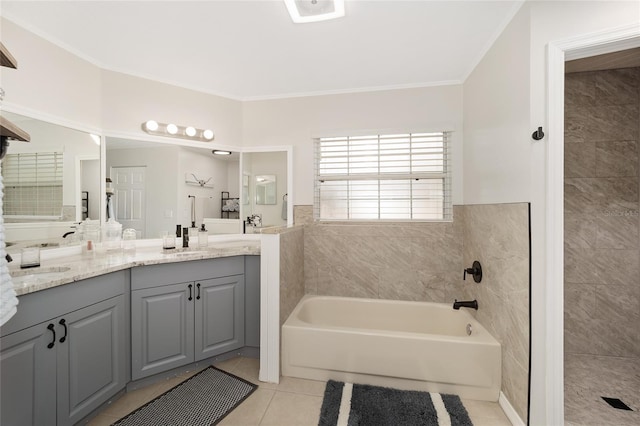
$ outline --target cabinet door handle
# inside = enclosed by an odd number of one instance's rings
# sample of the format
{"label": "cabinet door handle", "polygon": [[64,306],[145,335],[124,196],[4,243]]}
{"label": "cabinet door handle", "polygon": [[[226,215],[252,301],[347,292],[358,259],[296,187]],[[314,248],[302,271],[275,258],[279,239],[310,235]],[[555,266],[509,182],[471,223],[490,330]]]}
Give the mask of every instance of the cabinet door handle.
{"label": "cabinet door handle", "polygon": [[54,327],[54,324],[50,323],[47,327],[47,329],[51,331],[53,333],[53,337],[52,341],[46,347],[50,349],[53,348],[56,340],[56,335]]}
{"label": "cabinet door handle", "polygon": [[201,284],[199,283],[197,283],[197,293],[196,300],[199,300],[200,298],[200,288]]}
{"label": "cabinet door handle", "polygon": [[61,319],[58,323],[64,327],[64,336],[60,338],[59,342],[62,343],[64,343],[66,339],[68,330],[67,331],[67,327],[65,319]]}
{"label": "cabinet door handle", "polygon": [[188,285],[189,291],[189,296],[188,300],[191,301],[193,299],[192,294],[192,284],[190,284]]}

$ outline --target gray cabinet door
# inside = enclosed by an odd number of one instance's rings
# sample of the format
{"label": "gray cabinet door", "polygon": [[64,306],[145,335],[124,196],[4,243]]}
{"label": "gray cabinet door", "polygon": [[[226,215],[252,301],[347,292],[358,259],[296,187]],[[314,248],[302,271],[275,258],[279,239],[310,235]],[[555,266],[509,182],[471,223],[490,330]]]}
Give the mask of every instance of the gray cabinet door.
{"label": "gray cabinet door", "polygon": [[244,275],[234,276],[196,281],[195,343],[196,362],[200,360],[243,347],[244,343]]}
{"label": "gray cabinet door", "polygon": [[192,362],[194,358],[194,312],[195,292],[194,283],[181,283],[132,291],[131,302],[131,317],[132,331],[131,335],[132,365],[132,379],[136,380]]}
{"label": "gray cabinet door", "polygon": [[120,295],[65,315],[56,320],[58,335],[58,358],[57,405],[58,426],[75,424],[126,386],[125,305],[125,297]]}
{"label": "gray cabinet door", "polygon": [[0,339],[0,370],[1,378],[0,401],[0,425],[54,425],[56,421],[56,340],[52,348],[48,348],[49,344],[53,342],[53,334],[56,329],[50,330],[46,327],[54,322],[47,322],[30,327],[8,335]]}

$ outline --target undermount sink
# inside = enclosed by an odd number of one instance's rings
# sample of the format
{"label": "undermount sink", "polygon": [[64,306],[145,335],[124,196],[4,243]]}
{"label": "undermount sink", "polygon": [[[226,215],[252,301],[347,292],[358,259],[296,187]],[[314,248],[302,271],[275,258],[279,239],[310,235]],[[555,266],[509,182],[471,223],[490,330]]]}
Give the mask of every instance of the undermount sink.
{"label": "undermount sink", "polygon": [[204,250],[192,250],[190,251],[181,251],[166,253],[166,252],[163,254],[175,257],[185,257],[204,254],[208,252]]}
{"label": "undermount sink", "polygon": [[250,246],[256,243],[254,242],[256,241],[240,240],[231,240],[229,241],[222,241],[210,242],[209,245],[210,247],[219,248],[226,248],[239,247]]}
{"label": "undermount sink", "polygon": [[37,267],[39,268],[17,270],[10,272],[14,285],[23,284],[36,281],[41,282],[56,279],[62,277],[71,268],[67,267],[43,267],[45,268]]}

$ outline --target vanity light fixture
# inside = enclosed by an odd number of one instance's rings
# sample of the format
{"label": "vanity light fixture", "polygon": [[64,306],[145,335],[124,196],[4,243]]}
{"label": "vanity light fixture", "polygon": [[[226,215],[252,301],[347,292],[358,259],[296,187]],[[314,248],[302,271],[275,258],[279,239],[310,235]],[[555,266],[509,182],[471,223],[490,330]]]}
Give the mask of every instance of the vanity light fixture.
{"label": "vanity light fixture", "polygon": [[178,131],[178,127],[175,124],[171,123],[166,126],[166,128],[167,132],[171,135],[176,135]]}
{"label": "vanity light fixture", "polygon": [[214,136],[214,134],[212,130],[206,129],[207,130],[203,130],[202,135],[206,140],[213,140]]}
{"label": "vanity light fixture", "polygon": [[222,150],[214,150],[211,152],[215,155],[231,155],[231,153],[230,151]]}
{"label": "vanity light fixture", "polygon": [[214,140],[214,134],[212,130],[208,129],[198,129],[192,126],[181,126],[171,123],[166,124],[157,122],[153,120],[148,120],[142,124],[142,128],[145,132],[153,135],[174,137],[208,142]]}
{"label": "vanity light fixture", "polygon": [[148,120],[144,125],[145,130],[153,132],[157,131],[159,126],[157,122],[153,120]]}
{"label": "vanity light fixture", "polygon": [[305,23],[323,21],[343,17],[345,14],[344,0],[283,0],[294,23]]}

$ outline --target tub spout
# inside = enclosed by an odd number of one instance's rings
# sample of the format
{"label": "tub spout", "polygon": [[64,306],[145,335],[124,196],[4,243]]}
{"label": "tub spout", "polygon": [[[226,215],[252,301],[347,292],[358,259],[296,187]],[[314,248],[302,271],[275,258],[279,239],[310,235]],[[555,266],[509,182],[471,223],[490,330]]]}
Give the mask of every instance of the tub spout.
{"label": "tub spout", "polygon": [[458,310],[462,307],[471,308],[477,310],[478,308],[478,304],[477,300],[469,301],[457,301],[457,299],[456,298],[453,305],[453,309]]}

